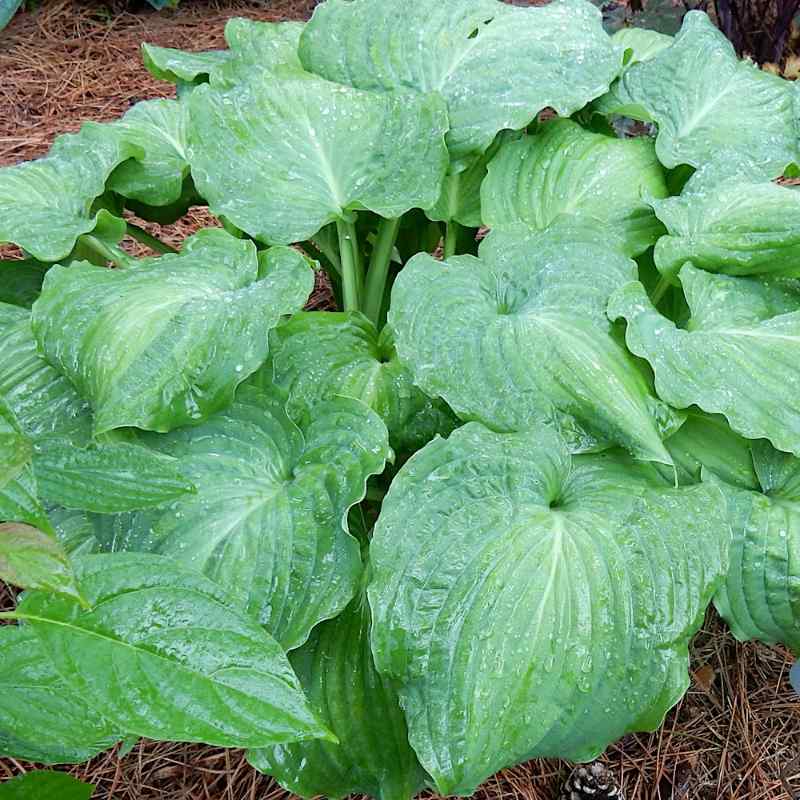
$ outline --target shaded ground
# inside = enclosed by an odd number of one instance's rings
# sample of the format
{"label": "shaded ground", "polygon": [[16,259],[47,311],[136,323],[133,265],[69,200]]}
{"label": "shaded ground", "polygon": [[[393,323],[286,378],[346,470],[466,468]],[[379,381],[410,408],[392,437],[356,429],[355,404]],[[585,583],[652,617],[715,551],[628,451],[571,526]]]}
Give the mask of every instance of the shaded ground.
{"label": "shaded ground", "polygon": [[[278,0],[272,3],[213,0],[185,0],[180,10],[157,13],[144,6],[114,1],[110,6],[72,0],[44,0],[44,6],[37,14],[21,13],[0,36],[0,165],[43,154],[56,134],[77,129],[84,119],[106,120],[120,115],[136,100],[172,94],[170,87],[149,77],[138,56],[140,41],[192,49],[221,46],[224,21],[234,15],[270,20],[308,16],[315,0]],[[792,787],[800,794],[800,768],[790,765],[800,748],[800,701],[787,682],[791,659],[781,648],[737,644],[712,612],[696,640],[692,652],[693,685],[683,702],[669,715],[663,728],[653,735],[628,736],[604,756],[624,786],[628,800],[786,800]],[[239,752],[190,745],[139,743],[128,756],[120,760],[114,751],[72,770],[77,777],[96,784],[95,800],[285,800],[288,796],[273,781],[252,771]],[[569,768],[560,762],[536,761],[503,772],[488,781],[475,796],[483,800],[555,800]],[[196,228],[216,222],[205,210],[193,209],[186,219],[168,229],[153,228],[163,239],[177,241]],[[0,781],[32,766],[6,758],[0,761]],[[13,600],[0,584],[0,607],[8,607]],[[321,286],[312,304],[324,305],[328,298]],[[789,770],[790,782],[782,783],[781,768]],[[13,248],[0,249],[3,254],[13,253]]]}

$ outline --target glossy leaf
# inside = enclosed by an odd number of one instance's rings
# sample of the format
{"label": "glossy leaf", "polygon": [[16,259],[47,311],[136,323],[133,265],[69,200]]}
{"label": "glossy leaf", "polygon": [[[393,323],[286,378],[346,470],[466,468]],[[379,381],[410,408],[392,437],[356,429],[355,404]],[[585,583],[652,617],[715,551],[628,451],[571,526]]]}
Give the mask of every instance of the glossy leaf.
{"label": "glossy leaf", "polygon": [[66,773],[47,771],[32,771],[19,776],[0,785],[0,800],[38,800],[42,798],[58,797],[58,800],[90,800],[94,790],[94,786],[81,782]]}
{"label": "glossy leaf", "polygon": [[38,444],[33,462],[41,496],[49,503],[70,508],[100,513],[118,513],[159,506],[188,493],[194,493],[195,487],[180,472],[176,461],[144,447],[123,442],[81,449],[64,439],[45,439]]}
{"label": "glossy leaf", "polygon": [[656,151],[661,162],[670,169],[684,163],[698,167],[714,158],[737,154],[748,156],[760,164],[766,179],[781,175],[786,165],[798,159],[798,136],[793,86],[790,82],[761,70],[754,64],[738,59],[732,45],[702,11],[689,11],[672,45],[648,60],[628,68],[600,106],[603,111],[654,120],[658,126]]}
{"label": "glossy leaf", "polygon": [[32,447],[30,441],[23,432],[13,412],[0,395],[0,490],[19,475],[30,460],[32,453]]}
{"label": "glossy leaf", "polygon": [[20,425],[27,435],[34,439],[52,434],[68,437],[79,443],[87,440],[91,431],[91,418],[88,406],[77,393],[71,383],[46,362],[39,353],[31,328],[31,314],[27,310],[0,302],[0,393],[13,410]]}
{"label": "glossy leaf", "polygon": [[82,600],[71,565],[62,547],[54,537],[29,525],[13,522],[2,522],[0,526],[0,579],[15,586],[28,589],[36,589]]}
{"label": "glossy leaf", "polygon": [[660,32],[639,27],[624,27],[614,33],[611,42],[625,49],[625,66],[630,66],[636,63],[650,60],[673,43],[673,37]]}
{"label": "glossy leaf", "polygon": [[26,594],[17,611],[39,638],[48,657],[71,690],[92,699],[93,707],[121,730],[156,740],[195,741],[227,747],[254,747],[330,735],[312,713],[282,650],[259,626],[232,609],[224,590],[196,573],[182,569],[167,559],[149,554],[88,555],[76,562],[77,576],[92,610],[83,610],[75,603],[39,593]]}
{"label": "glossy leaf", "polygon": [[228,589],[237,605],[261,622],[286,650],[301,645],[317,622],[335,616],[353,597],[362,568],[358,544],[346,531],[347,510],[364,497],[368,476],[381,473],[390,454],[385,425],[360,402],[341,398],[320,404],[301,430],[285,415],[285,398],[275,391],[268,395],[249,387],[239,391],[236,403],[197,428],[184,429],[153,443],[180,460],[181,468],[197,487],[197,494],[178,499],[154,524],[154,547],[173,561],[201,571]]}
{"label": "glossy leaf", "polygon": [[104,192],[107,179],[116,166],[132,156],[140,155],[140,151],[110,131],[110,126],[87,122],[78,134],[66,134],[57,138],[49,154],[44,158],[0,169],[0,242],[14,242],[39,261],[53,262],[69,256],[79,236],[94,231],[98,216],[91,211],[92,202]]}
{"label": "glossy leaf", "polygon": [[734,160],[725,166],[724,173],[730,171],[730,177],[719,176],[720,170],[713,164],[702,168],[690,179],[681,196],[653,202],[655,212],[667,228],[669,234],[658,241],[655,252],[656,263],[660,271],[673,279],[683,264],[690,260],[698,268],[731,275],[764,275],[800,277],[800,191],[765,180],[758,167],[745,160]]}
{"label": "glossy leaf", "polygon": [[336,799],[363,793],[381,800],[408,800],[425,785],[425,776],[408,742],[405,718],[396,692],[390,682],[376,672],[370,647],[370,613],[365,593],[360,593],[336,619],[325,622],[316,628],[308,642],[290,655],[290,660],[312,705],[320,710],[322,720],[338,737],[338,744],[318,740],[253,751],[248,754],[249,762],[261,771],[274,776],[287,790],[306,798],[322,795]]}
{"label": "glossy leaf", "polygon": [[[195,183],[214,213],[220,214],[251,235],[269,244],[287,244],[311,239],[325,224],[348,217],[351,210],[363,207],[385,217],[397,217],[414,207],[431,207],[438,199],[447,160],[444,138],[448,120],[442,101],[437,96],[393,95],[353,90],[288,68],[264,81],[258,75],[228,91],[201,86],[190,96],[190,160]],[[231,116],[238,118],[235,127],[230,124]]]}
{"label": "glossy leaf", "polygon": [[768,644],[784,643],[797,655],[800,651],[800,459],[775,450],[765,443],[758,443],[753,454],[762,485],[757,491],[740,490],[719,481],[727,499],[734,536],[731,552],[731,564],[726,580],[715,598],[715,605],[739,640],[757,639]]}
{"label": "glossy leaf", "polygon": [[800,398],[794,390],[797,363],[800,358],[800,289],[792,282],[762,281],[711,274],[687,265],[678,273],[692,313],[686,329],[681,329],[654,308],[640,283],[632,283],[618,290],[609,302],[609,316],[613,319],[624,318],[628,324],[626,338],[629,350],[649,362],[655,374],[655,386],[659,397],[679,409],[695,405],[708,413],[724,415],[735,432],[749,439],[767,438],[779,449],[800,454]]}
{"label": "glossy leaf", "polygon": [[224,50],[201,51],[197,52],[161,47],[148,43],[142,43],[141,49],[143,62],[146,68],[155,78],[174,83],[182,83],[189,84],[207,82],[209,76],[216,67],[228,60],[230,54]]}
{"label": "glossy leaf", "polygon": [[110,747],[118,739],[109,722],[105,720],[77,695],[71,692],[54,668],[34,633],[27,628],[7,625],[0,628],[0,756],[28,760],[46,764],[74,763],[84,761]]}
{"label": "glossy leaf", "polygon": [[175,202],[181,197],[185,180],[190,172],[186,154],[186,124],[185,107],[175,100],[157,99],[137,103],[113,126],[123,139],[141,150],[142,154],[139,158],[129,160],[117,167],[110,176],[108,187],[122,196],[153,206],[164,206]]}
{"label": "glossy leaf", "polygon": [[418,255],[401,271],[393,290],[389,322],[395,332],[399,358],[410,367],[416,383],[431,397],[441,396],[463,420],[478,420],[497,430],[521,430],[542,419],[555,419],[569,426],[571,417],[592,437],[621,444],[640,458],[672,464],[662,443],[660,429],[671,418],[670,411],[649,394],[648,383],[613,336],[604,311],[609,296],[629,280],[635,265],[610,246],[606,237],[592,228],[561,224],[542,232],[493,233],[481,246],[479,259],[460,256],[441,263],[424,254]]}
{"label": "glossy leaf", "polygon": [[503,766],[544,755],[588,761],[625,732],[656,728],[687,687],[688,644],[726,567],[729,532],[722,495],[716,487],[658,488],[629,475],[614,487],[615,468],[607,480],[598,480],[597,457],[589,457],[593,472],[587,481],[579,460],[572,463],[564,441],[544,427],[521,434],[495,434],[474,422],[421,450],[402,468],[385,499],[371,546],[374,577],[368,591],[373,614],[372,645],[379,673],[397,681],[413,747],[441,794],[470,794],[482,780]]}
{"label": "glossy leaf", "polygon": [[499,131],[525,128],[543,108],[552,107],[560,116],[568,116],[606,90],[621,68],[621,55],[602,28],[600,11],[584,0],[561,0],[542,7],[516,8],[491,0],[418,0],[411,5],[403,0],[329,0],[317,7],[301,38],[300,57],[306,68],[328,79],[364,89],[392,91],[411,88],[421,93],[438,92],[446,99],[451,131],[446,135],[455,173],[463,169],[487,149]]}
{"label": "glossy leaf", "polygon": [[221,230],[207,229],[186,240],[180,254],[142,260],[131,270],[107,270],[84,263],[53,267],[47,275],[42,295],[33,307],[33,330],[46,357],[59,368],[93,405],[95,433],[129,425],[164,432],[176,426],[198,422],[231,401],[236,386],[263,363],[268,353],[268,332],[282,316],[300,309],[313,288],[313,273],[298,252],[280,247],[257,257],[253,242],[238,240]]}
{"label": "glossy leaf", "polygon": [[365,403],[383,419],[388,429],[392,447],[401,451],[415,451],[438,433],[447,434],[455,427],[455,419],[443,403],[431,399],[414,385],[411,373],[397,358],[390,329],[386,326],[379,335],[372,323],[359,313],[302,312],[274,330],[271,348],[273,352],[272,364],[275,383],[287,390],[289,415],[296,419],[311,419],[320,402],[335,396],[353,397]]}
{"label": "glossy leaf", "polygon": [[609,227],[624,239],[624,250],[627,255],[637,255],[655,243],[663,229],[645,198],[662,198],[668,194],[663,170],[656,157],[652,141],[644,138],[626,140],[589,132],[570,120],[558,119],[544,125],[539,133],[503,145],[489,164],[488,176],[481,189],[483,222],[493,229],[521,223],[535,229],[544,229],[562,214],[592,218]]}

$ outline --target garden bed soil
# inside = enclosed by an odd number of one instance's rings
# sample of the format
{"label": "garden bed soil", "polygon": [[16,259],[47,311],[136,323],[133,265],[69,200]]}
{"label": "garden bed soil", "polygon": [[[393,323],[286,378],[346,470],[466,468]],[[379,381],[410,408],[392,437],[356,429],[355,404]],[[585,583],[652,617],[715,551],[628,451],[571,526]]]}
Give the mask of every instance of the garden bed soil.
{"label": "garden bed soil", "polygon": [[[277,0],[271,3],[213,0],[185,0],[179,9],[156,13],[144,5],[45,0],[39,11],[20,13],[0,36],[0,164],[9,164],[44,154],[57,133],[77,130],[83,120],[111,120],[141,99],[172,95],[171,87],[150,77],[140,62],[139,42],[197,50],[223,46],[223,23],[234,15],[266,20],[307,18],[315,0]],[[694,643],[691,656],[692,685],[687,695],[655,734],[630,735],[609,749],[604,758],[623,786],[626,800],[788,800],[794,788],[800,798],[800,766],[791,763],[800,752],[800,702],[787,681],[792,658],[784,649],[736,642],[712,611]],[[259,775],[246,764],[242,753],[195,745],[140,742],[122,759],[114,750],[70,771],[78,778],[97,785],[93,800],[287,800],[290,796],[269,778]],[[488,780],[475,796],[481,800],[555,800],[570,768],[563,762],[538,760],[504,771]],[[175,244],[194,229],[217,222],[203,209],[195,209],[172,227],[148,226],[158,236]],[[35,766],[0,758],[0,782]],[[320,285],[311,302],[317,308],[331,303],[325,285]],[[13,604],[11,591],[0,584],[0,608]],[[14,255],[14,248],[0,248],[0,257]]]}

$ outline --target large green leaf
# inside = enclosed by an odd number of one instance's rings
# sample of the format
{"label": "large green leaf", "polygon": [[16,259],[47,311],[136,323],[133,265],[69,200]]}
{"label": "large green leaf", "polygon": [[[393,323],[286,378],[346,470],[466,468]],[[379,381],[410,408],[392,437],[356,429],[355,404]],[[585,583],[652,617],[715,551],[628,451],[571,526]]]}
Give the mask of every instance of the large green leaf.
{"label": "large green leaf", "polygon": [[120,513],[162,505],[185,494],[195,492],[194,486],[180,472],[175,460],[141,446],[124,442],[80,448],[68,440],[47,438],[37,443],[33,463],[41,497],[49,504],[99,513]]}
{"label": "large green leaf", "polygon": [[307,240],[332,221],[348,218],[351,210],[364,207],[385,217],[397,217],[412,208],[432,206],[438,199],[447,162],[444,134],[447,129],[447,116],[441,99],[433,95],[395,95],[357,91],[286,67],[281,73],[262,80],[259,75],[229,90],[198,87],[188,100],[190,111],[190,159],[194,181],[211,209],[255,237],[268,243],[283,244]]}
{"label": "large green leaf", "polygon": [[390,682],[376,672],[370,646],[370,612],[365,593],[360,593],[339,616],[318,626],[304,646],[290,654],[290,660],[312,705],[320,710],[322,720],[338,738],[339,744],[317,740],[249,752],[248,759],[254,767],[275,777],[287,790],[306,798],[322,795],[335,799],[362,793],[383,800],[409,800],[424,786],[425,776],[409,743],[405,718],[396,692]]}
{"label": "large green leaf", "polygon": [[656,419],[666,424],[671,413],[649,393],[647,381],[612,334],[605,312],[608,297],[635,273],[635,264],[609,245],[606,236],[595,229],[562,224],[541,232],[494,232],[481,244],[480,259],[459,256],[442,263],[425,254],[417,255],[400,273],[394,287],[389,317],[401,361],[409,365],[416,383],[431,397],[441,396],[463,419],[478,420],[497,430],[520,430],[545,417],[567,423],[572,416],[592,437],[617,442],[641,458],[671,464]]}
{"label": "large green leaf", "polygon": [[35,439],[52,434],[69,437],[77,441],[85,441],[90,436],[91,420],[88,405],[79,396],[70,382],[62,376],[39,355],[36,342],[31,329],[30,311],[0,302],[0,393],[13,410],[21,427],[28,436]]}
{"label": "large green leaf", "polygon": [[766,178],[779,176],[788,164],[798,159],[799,149],[793,86],[790,82],[761,70],[750,61],[739,61],[732,45],[702,11],[689,11],[672,45],[648,60],[635,64],[626,70],[610,94],[598,103],[601,111],[654,120],[658,125],[656,151],[661,162],[670,169],[684,163],[698,167],[718,156],[725,157],[733,153],[749,156],[760,164]]}
{"label": "large green leaf", "polygon": [[734,536],[730,567],[726,580],[715,598],[715,604],[737,638],[743,641],[755,639],[771,644],[782,642],[800,656],[800,458],[776,451],[766,443],[755,443],[753,454],[761,485],[757,491],[745,491],[719,482],[727,498]]}
{"label": "large green leaf", "polygon": [[33,631],[28,628],[7,625],[0,627],[0,756],[17,758],[48,764],[82,762],[111,746],[119,738],[110,724],[77,695],[71,692],[55,670]]}
{"label": "large green leaf", "polygon": [[110,126],[86,122],[78,134],[68,134],[58,137],[49,154],[38,160],[0,169],[0,242],[14,242],[39,261],[53,262],[67,257],[73,249],[79,236],[92,232],[97,224],[97,215],[91,212],[92,203],[104,192],[107,179],[116,166],[132,156],[142,155],[137,148],[113,133]]}
{"label": "large green leaf", "polygon": [[288,741],[331,736],[311,712],[282,649],[262,628],[233,609],[224,591],[206,578],[153,554],[89,555],[75,562],[80,585],[92,608],[84,611],[76,603],[39,593],[27,593],[17,610],[40,640],[47,656],[72,690],[92,700],[93,707],[122,731],[158,740],[195,741],[229,747],[261,747]]}
{"label": "large green leaf", "polygon": [[39,295],[47,266],[32,259],[21,259],[17,260],[0,260],[0,303],[7,303],[29,308]]}
{"label": "large green leaf", "polygon": [[524,128],[547,106],[566,117],[605,91],[620,71],[622,55],[602,29],[600,12],[585,0],[559,0],[543,7],[516,8],[491,0],[419,0],[411,4],[402,0],[330,0],[317,7],[301,38],[300,57],[306,68],[326,78],[363,89],[396,90],[410,88],[422,93],[439,92],[447,102],[450,124],[447,140],[456,173],[482,154],[500,130]]}
{"label": "large green leaf", "polygon": [[143,63],[149,72],[158,79],[178,84],[190,84],[207,82],[210,75],[218,66],[226,62],[230,56],[226,50],[217,50],[194,52],[171,48],[166,48],[147,43],[142,43],[141,47]]}
{"label": "large green leaf", "polygon": [[504,144],[489,164],[488,175],[481,188],[482,220],[490,228],[499,228],[521,222],[535,229],[544,229],[562,214],[593,218],[606,225],[624,239],[624,250],[627,255],[637,255],[655,243],[663,229],[644,197],[662,198],[668,194],[663,169],[656,158],[654,146],[650,138],[622,139],[587,131],[568,119],[557,119],[545,124],[537,134]]}
{"label": "large green leaf", "polygon": [[4,29],[13,17],[22,4],[23,0],[0,0],[0,31]]}
{"label": "large green leaf", "polygon": [[58,800],[90,800],[95,787],[82,782],[63,772],[43,771],[32,771],[24,774],[4,783],[0,784],[0,800],[37,800],[47,798],[58,798]]}
{"label": "large green leaf", "polygon": [[271,347],[275,383],[288,391],[288,413],[295,419],[309,418],[320,402],[338,395],[356,398],[367,404],[383,419],[388,429],[392,447],[400,451],[415,451],[438,433],[446,434],[455,426],[455,419],[443,403],[431,399],[415,386],[410,371],[398,360],[388,326],[379,334],[373,324],[360,313],[301,312],[273,331]]}
{"label": "large green leaf", "polygon": [[154,547],[174,561],[204,572],[229,590],[236,603],[258,621],[287,649],[300,646],[318,621],[335,616],[353,598],[361,570],[358,542],[346,532],[347,510],[364,497],[368,476],[381,473],[390,454],[385,426],[363,403],[343,398],[316,405],[314,416],[299,430],[286,415],[284,395],[274,391],[268,394],[247,386],[240,391],[233,406],[209,419],[204,425],[175,432],[152,442],[180,460],[181,468],[197,487],[197,494],[180,498],[154,524]]}
{"label": "large green leaf", "polygon": [[673,43],[673,37],[657,31],[638,27],[624,27],[614,33],[611,39],[613,43],[625,49],[625,65],[630,66],[639,62],[650,60]]}
{"label": "large green leaf", "polygon": [[700,481],[704,470],[709,471],[729,484],[746,489],[759,489],[759,484],[754,467],[751,449],[752,443],[735,433],[722,416],[706,414],[696,408],[690,408],[680,429],[666,440],[665,444],[675,463],[681,483],[691,484]]}
{"label": "large green leaf", "polygon": [[61,545],[56,538],[29,525],[15,522],[1,522],[0,527],[0,579],[15,586],[28,589],[36,589],[61,595],[82,601],[82,597],[76,582],[74,574],[68,558]]}
{"label": "large green leaf", "polygon": [[0,490],[19,475],[30,461],[32,454],[32,444],[21,428],[13,412],[0,394]]}
{"label": "large green leaf", "polygon": [[258,256],[253,242],[237,239],[219,229],[207,229],[186,240],[180,254],[141,260],[130,270],[108,270],[85,263],[54,267],[48,272],[42,294],[33,307],[32,328],[46,357],[66,375],[93,406],[95,433],[129,425],[162,432],[183,424],[196,423],[231,402],[236,386],[263,363],[268,353],[268,332],[285,315],[301,309],[313,287],[313,273],[297,250],[276,247]]}
{"label": "large green leaf", "polygon": [[174,203],[182,196],[185,177],[190,173],[186,153],[186,119],[185,106],[174,100],[156,99],[137,103],[113,126],[123,139],[141,150],[142,156],[127,161],[116,168],[109,178],[108,187],[122,196],[153,206],[164,206]]}
{"label": "large green leaf", "polygon": [[768,274],[778,276],[800,277],[800,190],[779,185],[764,179],[759,167],[744,159],[726,159],[722,168],[712,162],[696,172],[680,196],[652,202],[656,213],[670,234],[659,239],[655,252],[656,263],[660,271],[673,279],[685,262],[690,261],[696,266],[711,271],[734,275]]}
{"label": "large green leaf", "polygon": [[707,412],[723,414],[734,430],[749,439],[767,438],[779,449],[800,454],[800,395],[795,391],[797,366],[800,361],[800,287],[793,282],[760,280],[711,274],[686,264],[678,274],[691,310],[691,318],[686,329],[680,329],[655,309],[641,284],[634,282],[620,289],[609,301],[609,316],[613,319],[624,318],[628,324],[626,337],[629,350],[649,362],[655,374],[655,386],[659,396],[674,407],[683,408],[695,405]]}
{"label": "large green leaf", "polygon": [[496,434],[472,422],[445,439],[433,441],[403,466],[385,500],[370,549],[375,576],[368,590],[373,614],[372,645],[378,671],[397,681],[413,747],[441,794],[470,794],[484,778],[504,766],[542,755],[587,761],[628,731],[655,729],[688,686],[688,644],[725,569],[730,533],[720,490],[706,485],[677,490],[652,483],[612,464],[606,477],[597,456],[588,456],[587,475],[580,458],[572,462],[564,441],[545,427],[520,434]]}

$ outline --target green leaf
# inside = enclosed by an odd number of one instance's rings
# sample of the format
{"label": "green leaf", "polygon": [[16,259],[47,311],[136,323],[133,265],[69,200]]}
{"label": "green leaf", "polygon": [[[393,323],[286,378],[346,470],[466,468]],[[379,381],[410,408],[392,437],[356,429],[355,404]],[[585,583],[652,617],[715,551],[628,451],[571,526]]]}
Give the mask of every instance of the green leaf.
{"label": "green leaf", "polygon": [[186,152],[186,121],[185,106],[175,100],[157,99],[137,103],[113,126],[123,140],[138,148],[143,155],[135,159],[129,160],[117,167],[109,178],[108,187],[122,196],[153,206],[165,206],[176,202],[181,197],[189,169]]}
{"label": "green leaf", "polygon": [[624,27],[614,33],[611,42],[625,49],[625,66],[631,66],[636,63],[650,60],[663,50],[669,47],[674,41],[673,37],[656,31],[637,27]]}
{"label": "green leaf", "polygon": [[32,439],[50,435],[66,436],[77,442],[87,441],[91,432],[91,418],[88,406],[79,396],[69,381],[62,376],[39,355],[31,328],[30,311],[0,302],[0,393],[13,410],[22,429]]}
{"label": "green leaf", "polygon": [[570,426],[576,424],[592,437],[621,444],[640,458],[672,464],[662,443],[659,426],[671,413],[650,394],[646,379],[614,336],[604,312],[609,296],[635,273],[635,264],[608,245],[607,235],[579,224],[552,226],[543,232],[520,231],[494,232],[481,244],[480,259],[459,256],[442,263],[425,254],[418,255],[400,272],[394,287],[388,321],[395,331],[398,354],[411,370],[418,386],[431,397],[442,397],[463,420],[478,420],[496,430],[521,430],[542,419],[555,419]]}
{"label": "green leaf", "polygon": [[653,206],[658,217],[667,227],[669,234],[658,240],[655,252],[656,263],[660,271],[673,280],[685,262],[690,261],[697,267],[710,271],[733,275],[751,275],[766,274],[774,276],[800,277],[800,191],[764,180],[759,167],[744,159],[726,160],[724,170],[732,173],[727,177],[719,175],[720,170],[713,162],[698,170],[689,181],[680,197],[654,201]]}
{"label": "green leaf", "polygon": [[92,700],[93,706],[121,730],[156,740],[195,741],[226,747],[261,747],[283,742],[330,736],[311,711],[283,651],[270,636],[231,607],[224,591],[202,576],[179,567],[166,558],[148,554],[91,555],[76,561],[76,571],[91,610],[83,610],[75,603],[39,593],[28,593],[18,607],[18,614],[36,634],[56,669],[72,690]]}
{"label": "green leaf", "polygon": [[33,259],[0,261],[0,303],[7,303],[29,308],[39,295],[44,277],[48,267]]}
{"label": "green leaf", "polygon": [[[393,449],[414,452],[438,433],[447,434],[455,427],[455,419],[443,403],[431,399],[414,385],[410,371],[398,360],[388,326],[379,334],[373,324],[359,312],[300,312],[273,331],[271,344],[274,381],[288,393],[287,411],[295,420],[312,418],[319,403],[336,396],[352,397],[362,401],[376,412],[386,424]],[[323,366],[310,369],[315,362]]]}
{"label": "green leaf", "polygon": [[32,448],[30,441],[23,432],[13,412],[0,394],[0,490],[17,477],[31,460]]}
{"label": "green leaf", "polygon": [[[85,263],[52,267],[47,276],[42,294],[33,309],[32,327],[45,356],[64,373],[93,405],[95,433],[126,426],[165,431],[180,425],[196,423],[230,403],[236,386],[263,363],[268,353],[268,332],[282,316],[300,309],[313,288],[313,273],[299,252],[279,247],[258,256],[253,242],[237,239],[219,229],[205,229],[184,242],[182,253],[141,260],[131,270],[108,270]],[[260,269],[267,273],[259,279]]]}
{"label": "green leaf", "polygon": [[732,45],[702,11],[689,11],[672,45],[648,60],[634,65],[625,71],[609,96],[599,102],[601,111],[654,120],[658,125],[656,151],[662,163],[671,168],[685,163],[698,167],[720,155],[742,154],[759,163],[766,178],[779,176],[788,164],[798,159],[798,135],[792,83],[761,70],[750,61],[739,61]]}
{"label": "green leaf", "polygon": [[764,442],[753,449],[756,466],[764,485],[757,491],[745,491],[725,484],[712,476],[708,479],[720,484],[728,501],[729,513],[734,535],[732,547],[730,568],[725,582],[715,597],[715,605],[738,640],[745,641],[756,639],[769,644],[781,643],[787,645],[796,655],[800,655],[800,579],[797,555],[800,542],[800,460],[787,454],[777,452]]}
{"label": "green leaf", "polygon": [[0,30],[4,29],[8,24],[22,4],[23,0],[0,0]]}
{"label": "green leaf", "polygon": [[197,494],[178,499],[153,525],[154,547],[173,561],[202,572],[229,589],[236,604],[265,627],[286,650],[301,645],[318,622],[336,615],[353,598],[361,570],[358,542],[346,532],[347,510],[364,497],[368,476],[381,473],[390,454],[385,426],[367,407],[356,401],[342,398],[319,404],[301,431],[285,414],[285,397],[274,390],[269,394],[244,386],[231,407],[208,420],[204,425],[173,432],[169,437],[153,437],[153,444],[179,459],[182,471],[197,486]]}
{"label": "green leaf", "polygon": [[677,432],[666,440],[665,444],[674,461],[681,483],[691,484],[699,482],[705,469],[731,485],[746,489],[759,489],[759,483],[754,467],[751,447],[753,443],[735,433],[722,416],[706,414],[696,408],[689,408],[686,420]]}
{"label": "green leaf", "polygon": [[221,64],[227,61],[229,57],[229,52],[222,50],[217,50],[193,52],[170,48],[166,48],[147,43],[142,43],[141,50],[143,63],[149,72],[158,79],[178,84],[185,83],[191,84],[207,82],[210,74]]}
{"label": "green leaf", "polygon": [[82,448],[75,447],[70,441],[61,439],[45,439],[38,443],[33,463],[41,497],[52,504],[99,513],[118,513],[159,506],[188,493],[194,493],[195,487],[180,473],[175,460],[138,445],[119,443]]}
{"label": "green leaf", "polygon": [[83,600],[67,555],[56,538],[29,525],[15,522],[0,523],[0,579],[15,586],[63,595],[72,599]]}
{"label": "green leaf", "polygon": [[300,57],[306,68],[328,79],[364,89],[393,91],[410,88],[422,93],[439,92],[447,102],[450,125],[447,141],[455,172],[461,171],[485,151],[500,130],[525,128],[543,108],[552,107],[560,116],[568,116],[605,91],[621,68],[621,55],[603,30],[600,11],[584,0],[559,0],[542,7],[516,8],[491,0],[418,0],[411,5],[403,0],[331,0],[317,7],[301,38]]}
{"label": "green leaf", "polygon": [[318,626],[304,646],[290,654],[290,660],[312,705],[320,709],[322,721],[337,735],[339,745],[317,740],[248,752],[248,762],[261,771],[274,776],[287,790],[306,798],[322,795],[336,799],[353,794],[364,794],[383,800],[409,800],[425,785],[425,776],[409,743],[404,715],[392,684],[376,672],[370,647],[370,613],[365,593],[360,593],[339,616]]}
{"label": "green leaf", "polygon": [[349,218],[351,210],[364,207],[384,217],[397,217],[414,207],[427,208],[438,200],[447,160],[444,138],[448,119],[441,99],[435,96],[393,95],[364,92],[330,83],[304,73],[288,69],[263,81],[257,72],[252,79],[228,91],[199,86],[188,99],[191,121],[189,134],[192,174],[198,189],[214,213],[222,215],[254,237],[268,243],[285,244],[307,240],[332,221]]}
{"label": "green leaf", "polygon": [[723,415],[736,432],[749,439],[767,438],[779,449],[800,454],[800,397],[793,389],[796,379],[796,365],[800,359],[800,287],[791,282],[771,281],[715,275],[686,264],[678,274],[691,310],[691,318],[685,330],[679,328],[655,309],[641,284],[635,282],[621,288],[610,300],[608,312],[612,319],[624,318],[628,323],[626,341],[632,353],[648,360],[655,374],[655,385],[658,396],[677,409],[695,405],[709,413]]}
{"label": "green leaf", "polygon": [[49,154],[44,158],[0,169],[0,242],[14,242],[38,260],[48,262],[57,261],[69,255],[81,235],[92,232],[97,224],[97,215],[91,212],[92,202],[104,192],[107,179],[116,166],[132,156],[139,155],[139,151],[113,132],[112,126],[86,122],[78,134],[64,134],[57,138]]}
{"label": "green leaf", "polygon": [[386,496],[370,548],[374,577],[368,592],[373,615],[372,647],[379,673],[397,681],[413,747],[441,794],[470,794],[481,781],[501,767],[543,755],[589,761],[625,732],[655,729],[689,685],[687,670],[688,644],[727,565],[728,528],[723,497],[716,487],[702,485],[686,489],[659,488],[614,466],[608,478],[598,480],[598,457],[589,457],[590,475],[582,475],[581,460],[572,461],[563,440],[546,427],[519,434],[496,434],[472,422],[445,439],[433,441],[405,464]]}
{"label": "green leaf", "polygon": [[653,142],[645,138],[625,140],[586,131],[571,120],[559,119],[545,124],[537,134],[504,144],[489,165],[488,176],[481,189],[483,223],[492,228],[499,228],[521,222],[535,229],[544,229],[562,214],[597,219],[623,238],[625,255],[638,255],[656,242],[663,229],[644,197],[667,197],[664,172],[656,157]]}
{"label": "green leaf", "polygon": [[83,762],[113,745],[119,738],[108,721],[104,719],[77,695],[71,692],[54,668],[33,631],[25,627],[6,625],[0,627],[0,686],[2,714],[0,725],[0,756],[51,764]]}
{"label": "green leaf", "polygon": [[0,785],[0,800],[44,800],[44,798],[58,798],[58,800],[90,800],[95,787],[77,780],[65,772],[33,771],[17,777]]}

